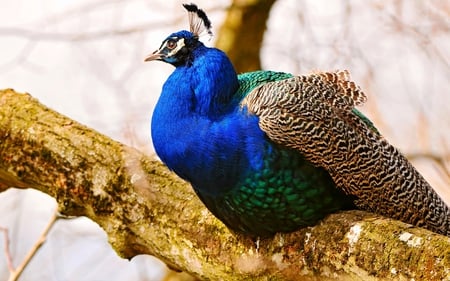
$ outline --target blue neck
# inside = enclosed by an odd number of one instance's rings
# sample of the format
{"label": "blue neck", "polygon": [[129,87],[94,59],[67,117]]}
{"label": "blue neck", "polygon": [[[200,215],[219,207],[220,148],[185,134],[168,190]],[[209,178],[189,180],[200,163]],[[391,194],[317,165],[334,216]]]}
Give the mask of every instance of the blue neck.
{"label": "blue neck", "polygon": [[[237,75],[233,66],[226,55],[220,50],[213,48],[207,48],[202,44],[193,51],[193,62],[189,65],[178,66],[168,79],[164,85],[160,102],[171,103],[178,106],[182,105],[182,108],[172,108],[172,111],[176,111],[180,114],[194,114],[211,118],[218,118],[230,109],[230,103],[239,86]],[[170,95],[164,96],[166,92]]]}

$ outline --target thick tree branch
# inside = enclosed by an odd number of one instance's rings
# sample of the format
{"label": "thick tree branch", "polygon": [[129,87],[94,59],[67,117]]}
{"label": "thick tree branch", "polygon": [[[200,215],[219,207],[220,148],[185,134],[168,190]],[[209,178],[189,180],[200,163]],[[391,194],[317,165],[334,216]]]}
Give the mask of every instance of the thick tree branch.
{"label": "thick tree branch", "polygon": [[259,247],[249,238],[232,233],[208,212],[187,184],[170,172],[158,161],[110,139],[47,108],[27,94],[19,94],[11,90],[0,91],[0,192],[12,187],[38,189],[56,198],[61,212],[68,215],[87,216],[100,225],[107,233],[111,244],[120,256],[127,258],[140,254],[154,255],[173,267],[207,280],[300,280],[333,279],[372,280],[389,279],[442,280],[450,277],[450,238],[361,211],[349,211],[328,216],[323,222],[314,227],[306,228],[290,234],[278,234],[272,239],[260,241]]}

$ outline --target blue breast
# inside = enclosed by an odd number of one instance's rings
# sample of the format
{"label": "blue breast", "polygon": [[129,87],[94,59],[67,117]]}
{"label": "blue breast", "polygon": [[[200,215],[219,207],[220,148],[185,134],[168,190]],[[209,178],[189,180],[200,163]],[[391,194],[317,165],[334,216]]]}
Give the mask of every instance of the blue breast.
{"label": "blue breast", "polygon": [[267,141],[264,134],[259,128],[257,116],[250,116],[240,109],[235,94],[239,87],[237,76],[231,64],[220,50],[203,47],[196,50],[196,59],[192,65],[177,67],[165,83],[152,118],[152,137],[155,149],[158,155],[165,164],[179,175],[207,193],[217,193],[232,187],[240,178],[241,172],[249,167],[256,168],[261,165],[263,154],[263,147]]}

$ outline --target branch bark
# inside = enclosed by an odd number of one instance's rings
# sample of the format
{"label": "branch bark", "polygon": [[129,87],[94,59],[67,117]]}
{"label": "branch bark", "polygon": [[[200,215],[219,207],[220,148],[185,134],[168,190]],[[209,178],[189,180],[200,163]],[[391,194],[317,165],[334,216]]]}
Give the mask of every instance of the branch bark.
{"label": "branch bark", "polygon": [[305,228],[289,234],[278,234],[273,238],[260,241],[259,245],[247,237],[232,233],[208,212],[187,184],[170,172],[157,160],[147,156],[134,149],[121,144],[45,107],[28,94],[20,94],[9,89],[0,91],[0,192],[12,187],[38,189],[57,199],[61,213],[73,216],[86,216],[99,224],[107,233],[112,246],[120,256],[129,259],[140,254],[148,254],[158,257],[172,267],[192,274],[204,280],[320,280],[334,279],[345,280],[403,280],[407,279],[424,280],[442,280],[450,278],[450,238],[402,223],[360,211],[349,211],[330,215],[316,226]]}

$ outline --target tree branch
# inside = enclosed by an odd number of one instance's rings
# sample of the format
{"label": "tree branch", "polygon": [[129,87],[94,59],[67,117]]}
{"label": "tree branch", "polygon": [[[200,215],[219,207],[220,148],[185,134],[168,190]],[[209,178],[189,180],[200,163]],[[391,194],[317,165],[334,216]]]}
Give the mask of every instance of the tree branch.
{"label": "tree branch", "polygon": [[318,277],[325,279],[377,280],[386,278],[394,280],[414,279],[419,280],[441,280],[449,277],[450,259],[450,239],[440,235],[396,221],[359,211],[349,211],[330,215],[315,227],[309,227],[290,234],[278,234],[273,238],[260,241],[258,249],[250,238],[232,233],[208,212],[187,184],[170,172],[158,161],[96,132],[47,108],[27,94],[19,94],[11,90],[0,91],[0,192],[12,187],[38,189],[57,199],[60,213],[75,216],[86,216],[99,224],[107,232],[111,245],[121,257],[130,258],[139,254],[149,254],[158,257],[174,268],[189,272],[204,280],[314,280]]}
{"label": "tree branch", "polygon": [[260,52],[266,27],[266,23],[272,6],[276,0],[234,0],[228,9],[224,23],[222,24],[217,37],[216,47],[224,51],[233,63],[235,68],[238,73],[257,70],[261,69]]}

